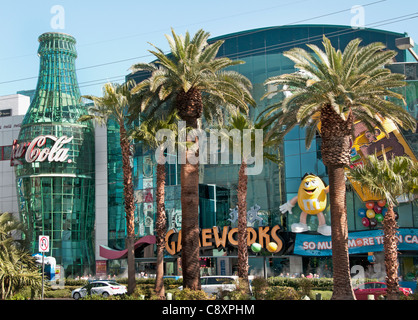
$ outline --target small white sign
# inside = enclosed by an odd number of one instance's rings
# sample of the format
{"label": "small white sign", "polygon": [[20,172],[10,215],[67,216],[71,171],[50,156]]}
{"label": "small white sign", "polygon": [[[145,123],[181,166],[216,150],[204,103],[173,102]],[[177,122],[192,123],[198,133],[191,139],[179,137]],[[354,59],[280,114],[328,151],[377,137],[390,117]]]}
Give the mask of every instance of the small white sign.
{"label": "small white sign", "polygon": [[49,252],[49,236],[46,236],[42,235],[40,236],[39,237],[39,251],[42,252]]}

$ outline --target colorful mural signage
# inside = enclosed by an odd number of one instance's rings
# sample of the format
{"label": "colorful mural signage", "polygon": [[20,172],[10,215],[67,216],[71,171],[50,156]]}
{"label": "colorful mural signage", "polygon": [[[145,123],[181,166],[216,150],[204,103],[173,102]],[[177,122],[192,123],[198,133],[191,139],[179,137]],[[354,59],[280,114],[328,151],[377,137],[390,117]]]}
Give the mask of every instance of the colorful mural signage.
{"label": "colorful mural signage", "polygon": [[[374,201],[369,201],[365,203],[366,208],[361,208],[357,211],[358,215],[361,219],[363,226],[373,228],[377,227],[379,223],[383,223],[384,217],[387,211],[386,202],[385,200],[380,200],[376,202]],[[399,217],[398,213],[395,210],[395,219],[397,220]]]}
{"label": "colorful mural signage", "polygon": [[[218,248],[220,247],[225,248],[228,246],[237,246],[238,244],[237,238],[238,232],[238,228],[232,228],[228,226],[220,227],[214,226],[214,227],[200,230],[200,235],[199,246],[202,248]],[[274,252],[276,253],[280,252],[284,245],[283,239],[279,235],[281,228],[278,224],[272,227],[268,226],[264,226],[256,228],[247,227],[247,246],[250,247],[255,243],[259,244],[263,248],[270,248],[273,241],[277,245]],[[167,232],[165,239],[167,254],[174,255],[180,252],[182,248],[181,241],[181,230],[177,233],[172,229]]]}
{"label": "colorful mural signage", "polygon": [[[367,157],[376,153],[378,156],[382,156],[382,148],[388,159],[392,158],[394,156],[408,156],[415,161],[417,160],[411,149],[403,136],[393,121],[385,119],[382,124],[387,134],[387,135],[376,127],[373,132],[369,131],[363,122],[358,121],[354,125],[354,135],[355,139],[352,145],[351,154],[351,167],[361,165],[367,161]],[[355,191],[364,202],[376,200],[376,201],[381,199],[364,188],[362,188],[360,184],[350,181]]]}
{"label": "colorful mural signage", "polygon": [[[294,250],[293,253],[297,255],[308,256],[332,256],[332,245],[331,236],[327,237],[319,235],[305,234],[296,234]],[[348,246],[349,254],[365,253],[372,252],[378,252],[383,251],[383,230],[379,229],[348,233]],[[418,250],[418,228],[403,228],[398,230],[397,241],[398,239],[398,250]]]}

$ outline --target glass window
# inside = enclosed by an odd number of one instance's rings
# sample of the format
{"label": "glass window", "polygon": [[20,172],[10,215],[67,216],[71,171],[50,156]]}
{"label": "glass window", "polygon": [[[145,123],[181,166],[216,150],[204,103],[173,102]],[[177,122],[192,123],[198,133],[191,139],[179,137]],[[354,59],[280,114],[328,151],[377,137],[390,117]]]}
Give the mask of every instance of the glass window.
{"label": "glass window", "polygon": [[2,146],[4,147],[0,147],[0,160],[10,160],[11,156],[12,148],[12,146]]}
{"label": "glass window", "polygon": [[306,154],[301,154],[301,174],[310,173],[318,174],[317,171],[317,162],[316,153],[304,153]]}
{"label": "glass window", "polygon": [[298,126],[294,127],[285,137],[285,140],[292,140],[301,138],[299,136],[299,127]]}
{"label": "glass window", "polygon": [[364,289],[373,289],[374,287],[374,283],[367,283],[364,285]]}
{"label": "glass window", "polygon": [[299,178],[287,178],[286,181],[286,191],[292,193],[297,193],[301,182],[301,179]]}
{"label": "glass window", "polygon": [[299,155],[295,155],[297,156],[289,156],[285,157],[285,176],[288,178],[297,177],[301,177],[301,160]]}
{"label": "glass window", "polygon": [[398,206],[395,210],[398,214],[399,217],[397,221],[399,227],[408,227],[412,226],[413,222],[412,206],[411,203],[403,203]]}
{"label": "glass window", "polygon": [[285,155],[288,156],[293,155],[297,155],[300,153],[299,146],[299,141],[297,140],[286,140],[288,141],[284,141],[284,147]]}
{"label": "glass window", "polygon": [[382,283],[375,283],[375,289],[378,289],[387,288],[386,284]]}

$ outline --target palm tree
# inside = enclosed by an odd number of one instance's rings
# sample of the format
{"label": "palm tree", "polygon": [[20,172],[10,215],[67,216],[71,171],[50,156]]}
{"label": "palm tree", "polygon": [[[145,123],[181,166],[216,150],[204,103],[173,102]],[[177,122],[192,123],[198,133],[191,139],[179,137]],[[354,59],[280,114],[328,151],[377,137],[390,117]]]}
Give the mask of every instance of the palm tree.
{"label": "palm tree", "polygon": [[[247,111],[249,105],[256,105],[250,94],[251,83],[247,78],[236,72],[223,70],[228,67],[243,63],[243,61],[233,61],[226,57],[216,58],[219,49],[224,41],[217,41],[208,45],[209,33],[199,30],[192,38],[188,32],[183,36],[177,35],[172,29],[172,36],[166,36],[170,46],[171,52],[167,55],[160,49],[154,46],[155,50],[149,50],[158,60],[154,63],[137,63],[130,68],[134,71],[143,70],[151,73],[150,77],[137,85],[132,92],[143,91],[145,87],[153,94],[147,99],[143,99],[139,112],[146,112],[153,113],[157,109],[166,108],[166,104],[150,104],[149,100],[157,98],[163,102],[168,102],[169,112],[174,109],[178,111],[179,117],[186,122],[186,126],[194,129],[198,128],[198,122],[204,114],[205,120],[222,119],[222,110],[219,105],[230,104]],[[199,180],[198,171],[198,164],[189,163],[189,158],[196,155],[192,149],[186,147],[184,162],[181,158],[181,195],[182,217],[182,266],[184,287],[194,290],[199,289],[200,285],[198,205],[199,201],[198,186]]]}
{"label": "palm tree", "polygon": [[25,287],[30,287],[35,291],[40,291],[42,280],[38,267],[35,262],[35,260],[26,249],[25,246],[28,243],[24,240],[17,240],[12,236],[19,232],[26,233],[22,223],[15,219],[11,213],[0,213],[0,299],[6,299],[11,296],[17,291]]}
{"label": "palm tree", "polygon": [[162,159],[164,155],[162,148],[162,141],[159,141],[158,134],[159,130],[169,130],[172,135],[171,139],[175,140],[175,135],[177,132],[178,115],[174,112],[166,117],[166,119],[163,117],[158,118],[154,115],[152,116],[143,116],[140,125],[135,128],[131,135],[133,139],[143,142],[145,146],[151,149],[157,149],[159,157],[157,159],[157,181],[156,200],[157,204],[156,227],[157,260],[156,275],[155,290],[157,295],[160,299],[164,299],[165,293],[163,278],[164,274],[164,259],[165,239],[167,227],[166,223],[165,202],[165,183],[166,175],[165,164]]}
{"label": "palm tree", "polygon": [[[221,131],[229,141],[230,150],[235,150],[235,144],[239,141],[235,141],[234,137],[230,134],[232,130],[239,131],[244,140],[245,131],[251,133],[251,145],[262,144],[263,156],[263,160],[267,159],[280,165],[279,154],[274,155],[269,152],[272,147],[277,148],[281,140],[280,133],[276,133],[268,132],[268,126],[266,126],[266,119],[262,118],[257,122],[253,123],[248,116],[236,111],[229,116],[229,122],[224,127],[227,131]],[[239,172],[237,194],[238,199],[237,203],[238,209],[238,276],[248,284],[248,257],[247,234],[247,186],[248,176],[247,172],[248,158],[252,155],[248,151],[243,148],[240,139],[238,147],[241,152],[241,162]],[[257,135],[256,130],[261,131],[262,136]],[[257,140],[261,138],[261,141]]]}
{"label": "palm tree", "polygon": [[367,162],[361,166],[357,166],[349,171],[348,176],[356,182],[360,184],[362,188],[367,189],[374,195],[382,199],[385,199],[388,206],[388,210],[385,215],[383,220],[385,264],[388,299],[396,300],[399,296],[398,261],[396,232],[398,227],[395,217],[394,207],[398,205],[397,197],[403,195],[407,195],[409,199],[413,199],[418,192],[418,163],[405,156],[400,156],[387,160],[385,153],[383,153],[383,159],[379,159],[376,155],[369,156]]}
{"label": "palm tree", "polygon": [[133,103],[134,98],[131,94],[130,89],[134,84],[132,81],[121,84],[106,83],[103,88],[103,97],[98,97],[90,95],[86,95],[82,97],[94,101],[94,106],[89,108],[89,115],[81,116],[78,121],[85,121],[93,119],[97,121],[99,125],[107,125],[108,121],[115,121],[119,127],[120,144],[122,155],[123,184],[124,186],[124,200],[127,229],[127,237],[126,246],[128,253],[128,294],[133,294],[136,285],[135,276],[135,251],[134,247],[135,241],[135,235],[134,216],[135,208],[133,190],[132,171],[130,163],[130,159],[132,155],[131,150],[131,146],[125,122],[129,109]]}
{"label": "palm tree", "polygon": [[350,142],[354,120],[362,121],[370,129],[376,127],[385,132],[381,122],[386,118],[399,124],[406,129],[415,130],[415,120],[400,106],[385,97],[403,99],[402,95],[396,93],[388,89],[404,86],[404,75],[391,73],[384,65],[391,63],[396,51],[386,50],[382,43],[372,43],[360,48],[361,39],[351,40],[343,52],[332,47],[330,40],[323,36],[324,51],[312,44],[306,45],[312,50],[308,51],[295,47],[283,55],[292,60],[299,71],[291,74],[285,74],[269,78],[264,84],[282,86],[276,92],[289,92],[282,101],[267,108],[263,114],[269,117],[273,130],[279,130],[285,126],[285,134],[297,125],[306,128],[305,144],[308,149],[319,126],[322,139],[321,150],[323,161],[327,168],[329,176],[334,279],[334,289],[332,299],[354,299],[349,268],[347,216],[346,212],[344,167],[349,165],[350,153]]}

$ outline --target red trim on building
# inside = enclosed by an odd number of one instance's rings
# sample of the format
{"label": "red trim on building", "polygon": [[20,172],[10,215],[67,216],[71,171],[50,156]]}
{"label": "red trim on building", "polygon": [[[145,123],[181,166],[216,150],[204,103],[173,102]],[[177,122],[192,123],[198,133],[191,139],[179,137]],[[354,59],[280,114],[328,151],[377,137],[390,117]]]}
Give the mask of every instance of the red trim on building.
{"label": "red trim on building", "polygon": [[[127,253],[128,251],[127,249],[121,250],[115,250],[110,248],[106,246],[100,245],[100,256],[111,260],[116,259],[122,259],[127,257]],[[148,235],[141,238],[137,241],[135,242],[134,246],[135,250],[141,247],[145,247],[151,244],[155,244],[156,242],[156,237],[152,235]]]}

